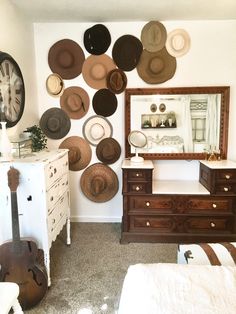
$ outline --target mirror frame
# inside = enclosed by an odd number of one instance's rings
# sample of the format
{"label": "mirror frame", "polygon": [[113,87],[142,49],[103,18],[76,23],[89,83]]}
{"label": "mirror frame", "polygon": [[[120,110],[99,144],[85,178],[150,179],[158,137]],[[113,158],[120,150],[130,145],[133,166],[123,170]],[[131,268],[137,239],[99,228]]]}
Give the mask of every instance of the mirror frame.
{"label": "mirror frame", "polygon": [[[221,154],[221,159],[227,159],[228,137],[229,109],[230,86],[208,86],[206,87],[185,87],[163,88],[130,88],[125,90],[125,157],[129,158],[135,155],[131,152],[131,148],[128,142],[128,136],[131,131],[130,127],[131,123],[130,122],[132,117],[131,108],[131,96],[136,95],[169,95],[184,94],[182,95],[191,94],[221,94],[221,105],[220,122],[219,147]],[[202,160],[206,158],[205,153],[139,153],[144,159],[179,160]]]}

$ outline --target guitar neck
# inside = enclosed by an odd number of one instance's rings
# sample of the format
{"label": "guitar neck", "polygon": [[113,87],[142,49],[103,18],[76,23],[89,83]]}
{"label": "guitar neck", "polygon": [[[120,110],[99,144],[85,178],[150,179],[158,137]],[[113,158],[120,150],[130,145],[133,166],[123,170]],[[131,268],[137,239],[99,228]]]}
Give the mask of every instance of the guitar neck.
{"label": "guitar neck", "polygon": [[17,246],[20,242],[20,236],[19,221],[18,210],[17,199],[17,195],[16,191],[11,191],[11,204],[12,222],[12,233],[13,241]]}

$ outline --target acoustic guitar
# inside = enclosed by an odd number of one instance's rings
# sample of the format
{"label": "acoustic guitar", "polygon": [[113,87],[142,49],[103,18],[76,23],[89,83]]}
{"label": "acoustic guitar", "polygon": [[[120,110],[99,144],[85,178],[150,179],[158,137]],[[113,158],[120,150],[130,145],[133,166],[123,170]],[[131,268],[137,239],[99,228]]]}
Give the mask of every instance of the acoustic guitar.
{"label": "acoustic guitar", "polygon": [[8,183],[11,193],[11,203],[12,225],[12,241],[4,243],[0,246],[0,262],[1,266],[0,275],[0,281],[10,282],[14,282],[18,284],[20,289],[19,298],[19,302],[24,310],[31,308],[40,302],[46,293],[48,285],[46,269],[42,262],[43,260],[42,255],[43,251],[38,249],[36,243],[31,240],[24,240],[20,238],[20,234],[17,199],[17,188],[19,184],[19,171],[12,166],[8,172]]}

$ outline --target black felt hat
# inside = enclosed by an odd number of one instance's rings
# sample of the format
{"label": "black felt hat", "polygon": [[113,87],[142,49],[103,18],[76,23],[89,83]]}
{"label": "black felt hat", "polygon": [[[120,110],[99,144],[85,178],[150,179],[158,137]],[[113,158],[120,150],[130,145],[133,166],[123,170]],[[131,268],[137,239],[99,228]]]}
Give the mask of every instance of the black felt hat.
{"label": "black felt hat", "polygon": [[139,61],[143,48],[143,46],[140,40],[136,37],[132,35],[124,35],[119,38],[118,38],[114,44],[112,51],[112,57],[118,68],[122,69],[124,71],[130,71],[134,69],[137,65]]}
{"label": "black felt hat", "polygon": [[84,45],[87,51],[92,54],[94,55],[98,55],[102,54],[106,52],[111,43],[111,38],[109,30],[103,25],[101,24],[96,24],[90,28],[85,31],[84,36]]}
{"label": "black felt hat", "polygon": [[96,114],[99,115],[106,117],[110,116],[116,111],[117,107],[117,100],[116,95],[109,90],[107,89],[100,89],[94,94],[92,102],[93,108]]}

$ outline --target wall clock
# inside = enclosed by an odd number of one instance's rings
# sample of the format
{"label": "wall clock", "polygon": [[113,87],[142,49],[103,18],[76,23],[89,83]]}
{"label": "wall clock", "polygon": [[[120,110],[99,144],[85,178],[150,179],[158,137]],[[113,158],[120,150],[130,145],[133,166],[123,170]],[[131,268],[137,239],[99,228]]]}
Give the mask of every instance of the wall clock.
{"label": "wall clock", "polygon": [[17,124],[23,114],[25,101],[25,91],[23,77],[20,68],[15,60],[8,54],[4,52],[0,52],[0,88],[2,101],[1,106],[2,106],[1,111],[5,113],[5,119],[7,123],[7,127],[12,127]]}

